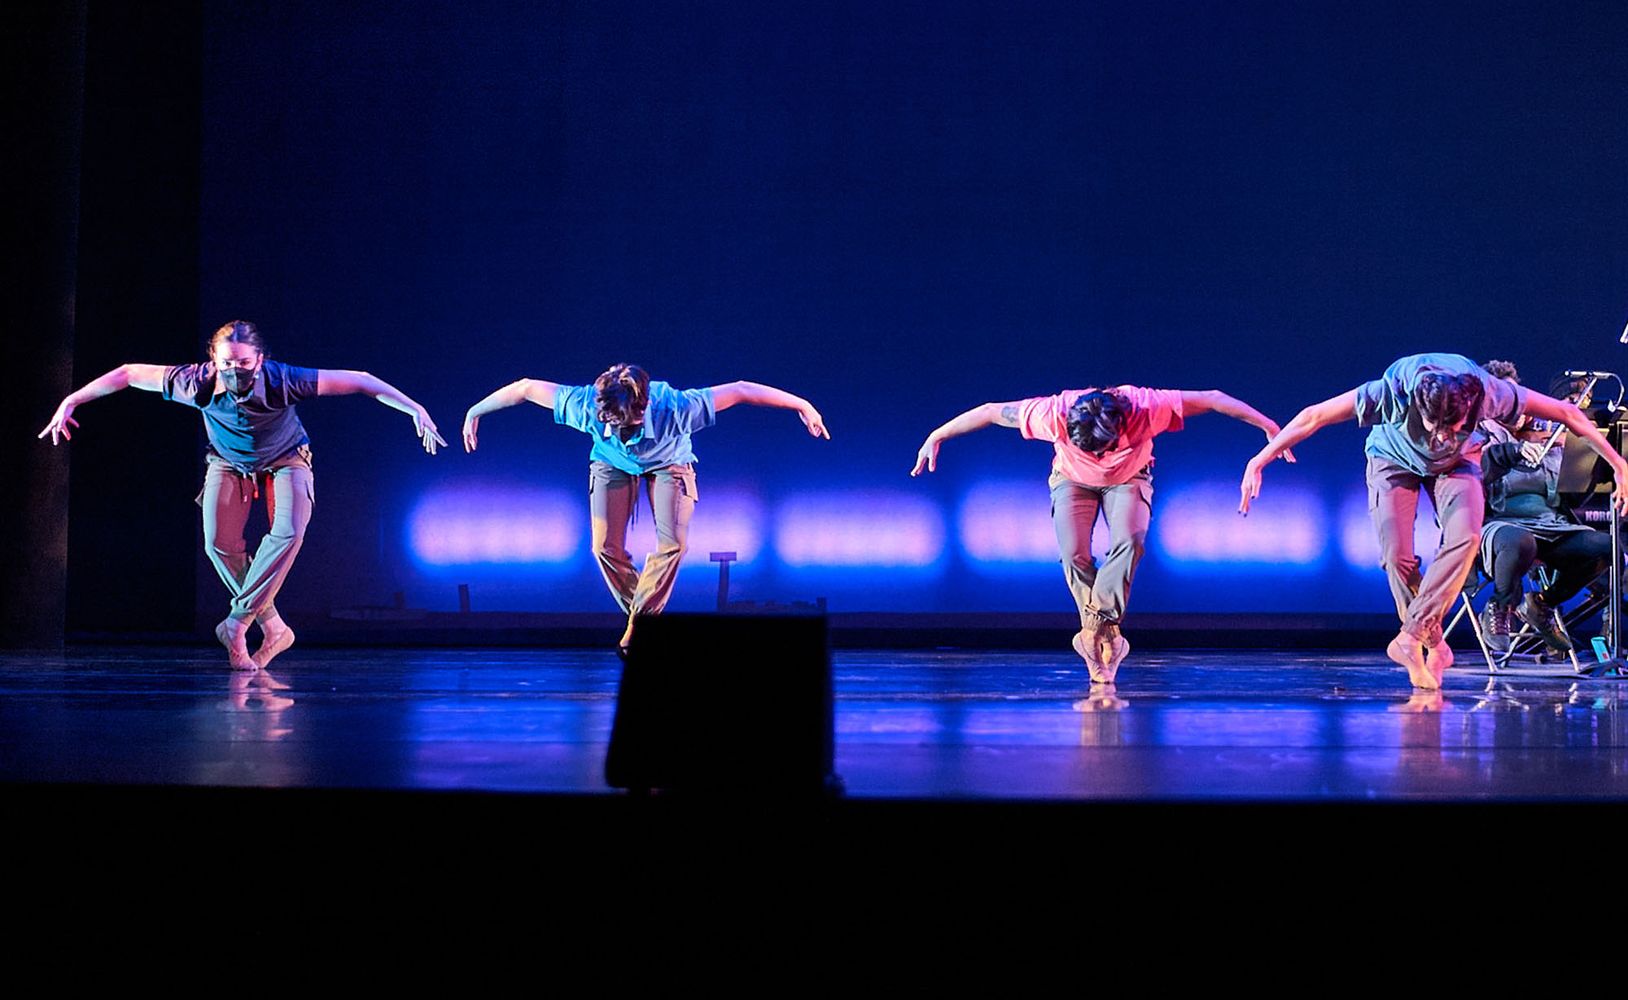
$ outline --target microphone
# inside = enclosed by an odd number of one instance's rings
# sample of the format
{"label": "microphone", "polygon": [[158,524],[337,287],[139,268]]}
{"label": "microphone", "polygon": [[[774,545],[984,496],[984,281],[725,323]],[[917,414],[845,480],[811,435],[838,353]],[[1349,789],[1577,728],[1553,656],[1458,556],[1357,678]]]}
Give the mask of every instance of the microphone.
{"label": "microphone", "polygon": [[[1600,378],[1611,377],[1615,377],[1615,373],[1601,371],[1567,370],[1562,373],[1563,376],[1569,378],[1581,378],[1596,377]],[[1628,343],[1628,339],[1623,342]]]}

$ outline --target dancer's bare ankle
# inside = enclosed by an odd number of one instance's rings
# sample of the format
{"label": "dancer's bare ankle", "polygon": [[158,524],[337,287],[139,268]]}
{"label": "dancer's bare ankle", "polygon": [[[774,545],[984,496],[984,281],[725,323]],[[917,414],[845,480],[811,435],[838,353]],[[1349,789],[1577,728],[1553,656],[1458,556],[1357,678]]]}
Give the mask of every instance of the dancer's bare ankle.
{"label": "dancer's bare ankle", "polygon": [[1430,690],[1440,688],[1440,679],[1430,668],[1427,662],[1423,645],[1419,638],[1406,631],[1402,630],[1391,640],[1386,649],[1387,656],[1407,670],[1410,680],[1415,687]]}

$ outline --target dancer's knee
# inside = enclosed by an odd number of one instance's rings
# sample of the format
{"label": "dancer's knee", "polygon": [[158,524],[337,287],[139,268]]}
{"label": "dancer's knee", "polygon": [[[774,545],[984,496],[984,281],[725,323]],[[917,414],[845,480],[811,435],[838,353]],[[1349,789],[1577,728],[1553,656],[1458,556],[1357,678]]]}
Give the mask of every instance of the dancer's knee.
{"label": "dancer's knee", "polygon": [[1113,545],[1112,555],[1128,554],[1135,558],[1139,559],[1145,554],[1147,534],[1144,530],[1130,533],[1116,540]]}
{"label": "dancer's knee", "polygon": [[1380,565],[1388,572],[1400,572],[1405,574],[1417,571],[1420,561],[1410,546],[1404,547],[1398,540],[1382,538],[1380,544]]}
{"label": "dancer's knee", "polygon": [[285,543],[291,542],[296,543],[302,542],[308,526],[308,520],[303,518],[276,518],[270,526],[267,535],[272,538]]}
{"label": "dancer's knee", "polygon": [[204,544],[208,553],[213,557],[225,559],[235,556],[240,556],[246,553],[246,541],[240,536],[230,536],[216,531],[206,525],[204,533]]}
{"label": "dancer's knee", "polygon": [[1088,572],[1095,568],[1089,548],[1085,546],[1065,546],[1060,549],[1060,559],[1065,566],[1081,572]]}

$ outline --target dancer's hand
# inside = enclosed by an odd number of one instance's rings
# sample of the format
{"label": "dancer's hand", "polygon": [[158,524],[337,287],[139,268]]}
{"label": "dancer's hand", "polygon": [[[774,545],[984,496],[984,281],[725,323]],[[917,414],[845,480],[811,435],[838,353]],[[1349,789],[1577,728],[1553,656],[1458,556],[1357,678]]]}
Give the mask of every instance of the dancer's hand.
{"label": "dancer's hand", "polygon": [[1247,516],[1251,502],[1260,495],[1263,477],[1261,467],[1257,459],[1252,459],[1247,463],[1240,485],[1240,505],[1238,509],[1239,513]]}
{"label": "dancer's hand", "polygon": [[1545,449],[1542,443],[1527,441],[1520,444],[1520,453],[1522,461],[1529,465],[1536,465],[1542,457]]}
{"label": "dancer's hand", "polygon": [[472,412],[466,414],[462,429],[462,436],[466,453],[472,453],[476,451],[478,445],[477,436],[479,417]]}
{"label": "dancer's hand", "polygon": [[[1267,426],[1263,429],[1269,443],[1280,433],[1281,427],[1274,422],[1268,421]],[[1278,457],[1288,463],[1293,464],[1297,462],[1295,457],[1290,449],[1284,449]]]}
{"label": "dancer's hand", "polygon": [[830,439],[830,435],[823,422],[823,416],[811,405],[806,405],[798,410],[798,415],[811,435],[817,438]]}
{"label": "dancer's hand", "polygon": [[439,434],[436,427],[427,410],[421,406],[414,411],[413,416],[416,433],[419,437],[426,452],[431,455],[436,454],[437,447],[446,447],[447,443]]}
{"label": "dancer's hand", "polygon": [[916,463],[910,474],[914,477],[920,475],[924,470],[928,472],[936,471],[936,460],[941,441],[933,436],[929,436],[918,452]]}
{"label": "dancer's hand", "polygon": [[1625,478],[1628,474],[1623,471],[1617,471],[1614,476],[1614,491],[1612,495],[1612,503],[1621,515],[1628,516],[1628,478]]}
{"label": "dancer's hand", "polygon": [[71,440],[70,427],[76,428],[80,425],[71,417],[76,407],[66,397],[59,405],[50,421],[42,431],[37,435],[37,439],[42,439],[49,433],[53,446],[59,444],[59,434],[61,440]]}

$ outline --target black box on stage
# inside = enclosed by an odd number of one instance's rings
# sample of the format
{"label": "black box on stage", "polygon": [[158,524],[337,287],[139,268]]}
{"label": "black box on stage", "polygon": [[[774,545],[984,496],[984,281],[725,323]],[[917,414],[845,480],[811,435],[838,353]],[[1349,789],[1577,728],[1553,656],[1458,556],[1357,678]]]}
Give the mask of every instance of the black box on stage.
{"label": "black box on stage", "polygon": [[635,790],[657,789],[749,798],[823,795],[835,791],[832,689],[828,625],[825,616],[663,614],[638,620],[621,677],[606,764],[606,780],[613,787]]}

